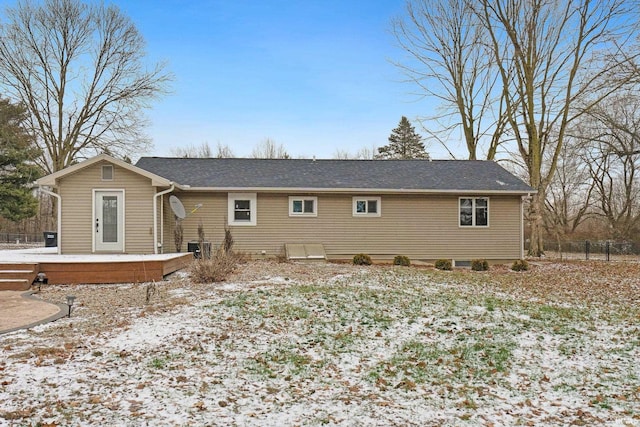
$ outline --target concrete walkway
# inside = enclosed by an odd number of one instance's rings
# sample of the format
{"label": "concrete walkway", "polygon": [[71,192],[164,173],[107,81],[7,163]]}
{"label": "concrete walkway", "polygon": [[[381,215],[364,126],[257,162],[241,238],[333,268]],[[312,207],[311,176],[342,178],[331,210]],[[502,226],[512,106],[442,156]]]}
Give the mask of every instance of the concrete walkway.
{"label": "concrete walkway", "polygon": [[67,306],[63,304],[56,304],[44,301],[32,295],[33,291],[0,291],[0,335],[9,332],[21,329],[25,329],[62,318],[67,315]]}

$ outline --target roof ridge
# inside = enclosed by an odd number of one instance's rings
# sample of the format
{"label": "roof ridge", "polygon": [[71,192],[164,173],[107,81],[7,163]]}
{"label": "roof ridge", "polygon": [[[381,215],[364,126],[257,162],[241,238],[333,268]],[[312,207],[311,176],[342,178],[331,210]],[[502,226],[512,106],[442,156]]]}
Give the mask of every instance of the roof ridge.
{"label": "roof ridge", "polygon": [[242,160],[261,161],[312,161],[325,162],[329,161],[336,162],[423,162],[427,163],[434,162],[465,162],[469,163],[473,162],[488,163],[486,162],[495,163],[497,162],[494,160],[470,159],[338,159],[316,158],[291,158],[287,159],[281,158],[262,158],[240,157],[185,157],[163,156],[141,156],[139,160],[144,159],[182,160],[184,161],[199,160],[227,160],[238,161]]}

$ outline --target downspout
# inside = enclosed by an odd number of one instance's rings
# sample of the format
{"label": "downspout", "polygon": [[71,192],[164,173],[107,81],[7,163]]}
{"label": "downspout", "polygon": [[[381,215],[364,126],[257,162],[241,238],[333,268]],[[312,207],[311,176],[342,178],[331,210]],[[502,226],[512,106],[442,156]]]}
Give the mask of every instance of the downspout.
{"label": "downspout", "polygon": [[62,240],[61,225],[61,210],[62,200],[60,195],[48,190],[43,187],[39,187],[39,190],[49,195],[54,197],[58,199],[57,208],[57,233],[58,237],[57,246],[57,253],[61,255],[61,244]]}
{"label": "downspout", "polygon": [[175,190],[175,184],[171,182],[171,187],[168,189],[161,192],[155,194],[153,200],[153,217],[154,221],[153,225],[154,235],[154,254],[158,254],[158,207],[157,201],[159,196],[162,196]]}
{"label": "downspout", "polygon": [[531,198],[531,194],[529,192],[526,197],[521,197],[520,210],[520,241],[521,239],[520,246],[520,259],[524,260],[524,252],[525,254],[524,247],[524,206],[525,200],[529,200]]}

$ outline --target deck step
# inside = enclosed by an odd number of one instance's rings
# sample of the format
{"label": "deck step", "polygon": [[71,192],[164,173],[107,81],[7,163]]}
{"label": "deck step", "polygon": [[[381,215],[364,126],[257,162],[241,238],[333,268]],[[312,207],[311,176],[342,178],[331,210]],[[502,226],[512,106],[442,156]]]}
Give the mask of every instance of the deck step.
{"label": "deck step", "polygon": [[0,269],[0,274],[18,274],[33,273],[34,270],[4,270]]}
{"label": "deck step", "polygon": [[12,291],[16,291],[29,290],[32,283],[25,279],[0,279],[0,291],[8,290]]}
{"label": "deck step", "polygon": [[0,263],[0,290],[28,290],[35,279],[39,271],[39,264],[35,263]]}

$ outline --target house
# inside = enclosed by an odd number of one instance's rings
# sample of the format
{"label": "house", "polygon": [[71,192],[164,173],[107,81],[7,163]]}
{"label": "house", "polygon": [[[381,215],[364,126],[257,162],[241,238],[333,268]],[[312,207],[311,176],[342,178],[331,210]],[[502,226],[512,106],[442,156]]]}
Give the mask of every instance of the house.
{"label": "house", "polygon": [[[378,260],[390,260],[396,255],[405,255],[415,260],[451,259],[459,263],[480,257],[495,262],[523,258],[523,202],[533,189],[493,161],[419,160],[343,160],[178,158],[142,157],[135,166],[103,154],[39,179],[38,184],[46,191],[53,190],[59,199],[59,249],[61,253],[154,253],[188,251],[188,242],[198,240],[197,226],[202,225],[207,240],[218,246],[223,239],[226,227],[231,231],[236,249],[257,257],[284,256],[287,247],[313,247],[321,249],[328,259],[350,259],[355,253],[365,253]],[[169,201],[171,197],[187,215],[181,221],[184,237],[183,245],[176,249],[174,235],[178,220]]]}

